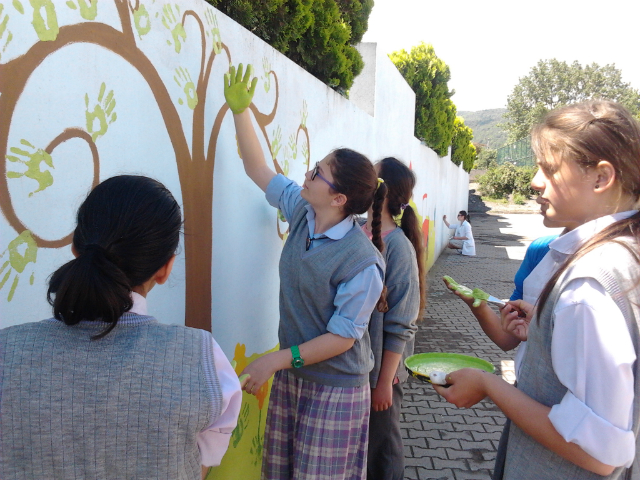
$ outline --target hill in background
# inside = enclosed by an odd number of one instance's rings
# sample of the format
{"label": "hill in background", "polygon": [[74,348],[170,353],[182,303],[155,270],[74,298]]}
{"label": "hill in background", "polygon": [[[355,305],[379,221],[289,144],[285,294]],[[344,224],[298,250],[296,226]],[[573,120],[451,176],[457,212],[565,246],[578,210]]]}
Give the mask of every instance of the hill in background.
{"label": "hill in background", "polygon": [[503,108],[499,108],[472,112],[464,111],[460,111],[456,114],[464,118],[465,124],[473,130],[473,143],[485,144],[489,148],[496,149],[502,147],[505,143],[507,139],[507,133],[496,125],[504,122],[503,115],[507,110]]}

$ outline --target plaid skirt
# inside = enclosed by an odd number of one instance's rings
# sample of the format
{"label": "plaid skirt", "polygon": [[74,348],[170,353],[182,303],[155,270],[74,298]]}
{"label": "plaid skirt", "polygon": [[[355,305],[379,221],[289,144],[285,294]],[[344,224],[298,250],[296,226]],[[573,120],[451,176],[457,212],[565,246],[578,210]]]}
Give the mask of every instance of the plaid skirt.
{"label": "plaid skirt", "polygon": [[367,453],[370,401],[370,385],[359,387],[338,387],[323,385],[296,377],[287,370],[281,370],[275,374],[270,397],[266,427],[262,474],[262,480],[360,480],[366,478]]}

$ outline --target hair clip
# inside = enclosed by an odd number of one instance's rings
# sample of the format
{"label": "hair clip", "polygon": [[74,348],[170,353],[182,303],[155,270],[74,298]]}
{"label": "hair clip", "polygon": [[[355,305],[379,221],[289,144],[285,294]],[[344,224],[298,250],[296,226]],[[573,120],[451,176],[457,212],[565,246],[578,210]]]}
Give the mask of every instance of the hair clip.
{"label": "hair clip", "polygon": [[406,204],[401,204],[400,207],[401,210],[405,210],[409,205],[409,203],[404,203]]}
{"label": "hair clip", "polygon": [[378,177],[377,180],[377,185],[376,189],[378,189],[383,182],[384,184],[384,179]]}

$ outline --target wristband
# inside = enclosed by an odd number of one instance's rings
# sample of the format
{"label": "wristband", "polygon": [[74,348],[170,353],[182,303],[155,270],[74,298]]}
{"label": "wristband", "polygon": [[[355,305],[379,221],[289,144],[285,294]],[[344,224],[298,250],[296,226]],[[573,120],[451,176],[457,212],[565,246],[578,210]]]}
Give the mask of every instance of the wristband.
{"label": "wristband", "polygon": [[298,346],[292,346],[291,349],[292,357],[291,366],[294,368],[299,368],[303,366],[305,361],[301,358],[299,348]]}

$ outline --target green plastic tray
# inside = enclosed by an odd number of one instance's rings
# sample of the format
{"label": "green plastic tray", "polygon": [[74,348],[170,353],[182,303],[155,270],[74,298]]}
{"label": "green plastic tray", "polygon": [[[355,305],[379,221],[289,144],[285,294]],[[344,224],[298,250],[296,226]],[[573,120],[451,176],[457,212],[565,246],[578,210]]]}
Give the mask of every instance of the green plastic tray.
{"label": "green plastic tray", "polygon": [[405,366],[411,375],[421,380],[430,382],[429,374],[434,371],[442,371],[447,374],[463,368],[475,368],[494,373],[495,367],[487,361],[479,358],[460,354],[433,352],[431,353],[422,353],[413,355],[405,359]]}

